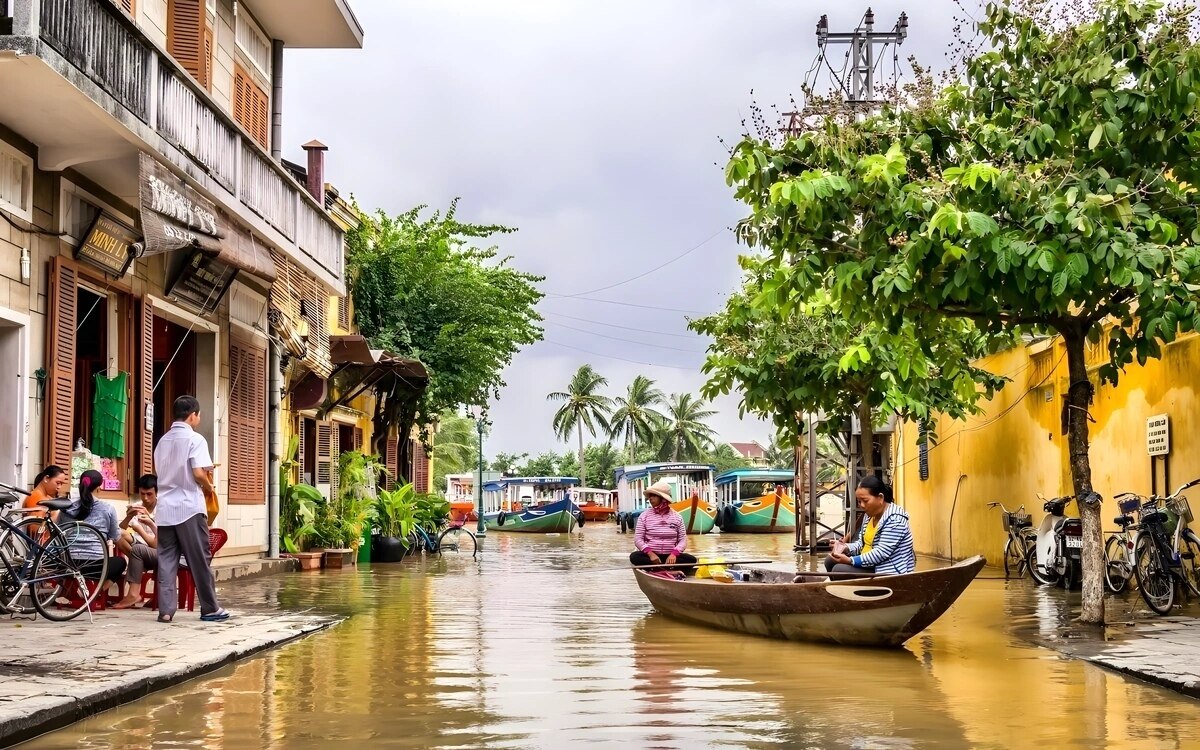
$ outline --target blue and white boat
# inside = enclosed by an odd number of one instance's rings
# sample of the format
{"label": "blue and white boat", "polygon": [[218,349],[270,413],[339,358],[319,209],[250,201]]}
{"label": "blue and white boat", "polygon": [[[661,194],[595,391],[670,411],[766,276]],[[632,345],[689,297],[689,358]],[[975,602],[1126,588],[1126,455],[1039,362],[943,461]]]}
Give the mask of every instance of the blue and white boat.
{"label": "blue and white boat", "polygon": [[579,483],[579,479],[572,477],[516,477],[497,480],[485,483],[483,489],[484,520],[488,530],[530,533],[568,533],[576,527],[581,511],[571,495],[570,489]]}

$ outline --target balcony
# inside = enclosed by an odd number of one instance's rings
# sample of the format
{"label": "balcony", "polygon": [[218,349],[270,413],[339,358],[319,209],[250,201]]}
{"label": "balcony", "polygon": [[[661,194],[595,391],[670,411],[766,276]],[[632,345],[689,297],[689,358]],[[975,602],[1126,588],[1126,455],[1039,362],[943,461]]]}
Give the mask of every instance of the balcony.
{"label": "balcony", "polygon": [[281,167],[162,49],[142,33],[132,21],[109,0],[11,0],[13,35],[0,36],[0,121],[37,146],[39,167],[53,172],[71,167],[132,205],[137,205],[137,153],[144,149],[178,168],[225,210],[314,275],[334,294],[344,293],[343,233],[318,202]]}

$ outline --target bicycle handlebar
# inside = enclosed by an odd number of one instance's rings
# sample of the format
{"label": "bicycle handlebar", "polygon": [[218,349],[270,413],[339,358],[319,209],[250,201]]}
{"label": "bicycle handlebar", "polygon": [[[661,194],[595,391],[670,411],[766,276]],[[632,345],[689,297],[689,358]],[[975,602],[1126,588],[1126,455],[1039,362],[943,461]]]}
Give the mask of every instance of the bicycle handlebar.
{"label": "bicycle handlebar", "polygon": [[19,493],[28,496],[31,494],[31,491],[15,486],[2,482],[0,482],[0,490],[6,490]]}
{"label": "bicycle handlebar", "polygon": [[1196,478],[1182,485],[1175,490],[1175,492],[1163,499],[1175,498],[1179,496],[1183,491],[1200,484],[1200,478]]}

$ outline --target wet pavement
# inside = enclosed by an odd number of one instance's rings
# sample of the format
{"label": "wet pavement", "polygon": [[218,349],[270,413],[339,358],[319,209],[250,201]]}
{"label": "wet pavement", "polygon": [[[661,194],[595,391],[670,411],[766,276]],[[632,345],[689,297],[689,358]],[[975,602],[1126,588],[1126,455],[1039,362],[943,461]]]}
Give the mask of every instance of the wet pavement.
{"label": "wet pavement", "polygon": [[[104,713],[28,743],[27,748],[324,748],[332,742],[391,748],[487,748],[641,747],[664,748],[855,748],[1200,747],[1200,702],[1042,646],[1089,653],[1146,643],[1161,621],[1099,631],[1071,625],[1079,594],[1033,587],[1030,581],[977,580],[943,618],[900,650],[882,651],[778,642],[677,623],[653,612],[624,567],[631,536],[590,524],[581,534],[552,536],[495,533],[487,538],[485,557],[419,560],[347,571],[275,576],[230,584],[231,605],[246,609],[268,607],[346,619],[323,632]],[[788,536],[710,536],[694,541],[697,548],[735,558],[794,559]],[[1121,605],[1132,614],[1138,610],[1135,592]]]}

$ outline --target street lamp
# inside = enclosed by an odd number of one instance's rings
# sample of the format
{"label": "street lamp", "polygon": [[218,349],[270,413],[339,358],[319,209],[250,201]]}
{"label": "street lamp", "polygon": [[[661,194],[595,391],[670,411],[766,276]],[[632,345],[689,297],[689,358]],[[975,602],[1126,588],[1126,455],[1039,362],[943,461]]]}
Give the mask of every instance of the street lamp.
{"label": "street lamp", "polygon": [[482,405],[472,405],[468,407],[468,412],[475,421],[478,434],[478,470],[475,485],[475,506],[477,517],[477,528],[476,533],[478,537],[484,537],[486,533],[486,527],[484,519],[483,498],[483,479],[484,465],[483,440],[486,424],[486,408]]}

